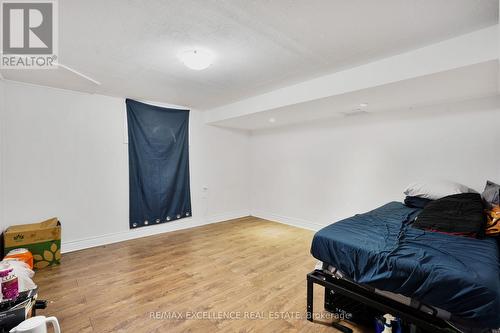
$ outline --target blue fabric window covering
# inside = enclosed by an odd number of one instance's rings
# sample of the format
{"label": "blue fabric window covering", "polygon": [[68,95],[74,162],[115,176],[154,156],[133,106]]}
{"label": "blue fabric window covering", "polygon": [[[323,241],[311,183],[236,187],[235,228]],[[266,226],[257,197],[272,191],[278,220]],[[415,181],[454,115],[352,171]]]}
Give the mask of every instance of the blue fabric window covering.
{"label": "blue fabric window covering", "polygon": [[128,132],[130,221],[129,219],[130,228],[135,228],[164,223],[191,216],[190,182],[189,169],[189,110],[172,109],[150,105],[126,98]]}

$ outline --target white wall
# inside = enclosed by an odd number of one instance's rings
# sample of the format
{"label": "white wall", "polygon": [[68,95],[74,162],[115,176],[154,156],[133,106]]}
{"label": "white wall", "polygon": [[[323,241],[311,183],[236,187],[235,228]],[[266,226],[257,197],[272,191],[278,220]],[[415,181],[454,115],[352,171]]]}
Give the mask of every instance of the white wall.
{"label": "white wall", "polygon": [[[452,179],[481,190],[487,178],[500,183],[500,157],[498,153],[500,110],[471,109],[459,112],[437,113],[388,113],[327,121],[247,134],[205,125],[200,112],[192,111],[190,122],[190,152],[193,218],[167,224],[132,230],[128,230],[128,177],[127,146],[124,142],[124,99],[93,95],[7,82],[5,86],[5,109],[0,114],[0,188],[3,226],[37,221],[57,215],[63,223],[63,250],[68,251],[252,214],[261,217],[314,229],[345,217],[371,209],[391,200],[403,200],[402,190],[410,182],[418,178],[436,177]],[[202,191],[203,186],[208,186],[208,193]]]}
{"label": "white wall", "polygon": [[4,81],[0,77],[0,230],[4,230],[4,223],[3,218],[4,214],[3,203],[3,190],[4,186],[3,179],[4,179],[3,174],[3,148],[2,150],[3,144],[3,125],[4,121],[3,120],[5,105],[5,95],[4,93],[5,85]]}
{"label": "white wall", "polygon": [[[6,104],[4,119],[4,141],[2,152],[4,172],[3,189],[4,223],[8,225],[35,222],[57,215],[63,223],[63,251],[71,250],[248,215],[248,178],[240,175],[248,173],[249,158],[247,152],[250,137],[246,134],[204,125],[200,112],[191,110],[190,127],[190,157],[193,216],[176,222],[132,230],[128,229],[128,165],[127,146],[124,142],[124,120],[125,104],[124,99],[66,91],[8,82],[5,88]],[[209,188],[206,193],[201,190],[205,184]]]}
{"label": "white wall", "polygon": [[468,185],[481,191],[487,178],[500,183],[500,157],[498,153],[500,140],[500,109],[492,110],[472,110],[457,113],[423,114],[391,113],[336,119],[331,121],[253,133],[251,139],[251,185],[252,215],[314,229],[352,215],[372,209],[392,200],[402,201],[404,197],[402,192],[407,184],[417,179],[442,178],[454,180]]}

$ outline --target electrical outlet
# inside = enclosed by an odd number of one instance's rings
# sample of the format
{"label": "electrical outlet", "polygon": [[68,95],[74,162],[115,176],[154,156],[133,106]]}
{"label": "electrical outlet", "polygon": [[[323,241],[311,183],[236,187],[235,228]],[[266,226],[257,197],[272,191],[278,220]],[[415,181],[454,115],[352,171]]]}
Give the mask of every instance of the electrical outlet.
{"label": "electrical outlet", "polygon": [[207,198],[208,196],[208,191],[209,189],[207,185],[204,185],[202,188],[202,198]]}

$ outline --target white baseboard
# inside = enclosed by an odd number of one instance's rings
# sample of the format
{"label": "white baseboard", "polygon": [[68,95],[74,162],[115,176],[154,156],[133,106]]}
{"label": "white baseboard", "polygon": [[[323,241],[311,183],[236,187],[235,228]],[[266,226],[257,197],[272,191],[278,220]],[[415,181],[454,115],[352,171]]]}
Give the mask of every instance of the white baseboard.
{"label": "white baseboard", "polygon": [[316,231],[324,227],[325,225],[310,221],[297,218],[289,217],[268,212],[260,211],[252,211],[250,216],[252,216],[272,221],[292,226],[310,230]]}
{"label": "white baseboard", "polygon": [[132,229],[120,232],[91,237],[62,243],[61,247],[62,253],[66,253],[79,250],[100,246],[119,242],[158,234],[195,227],[215,223],[221,222],[233,219],[249,216],[249,211],[244,210],[242,211],[238,211],[213,215],[203,219],[194,217],[181,219],[181,220],[143,228]]}
{"label": "white baseboard", "polygon": [[229,220],[248,216],[252,216],[308,230],[316,231],[324,227],[324,225],[314,222],[297,218],[290,217],[263,211],[255,211],[251,212],[244,210],[213,215],[205,218],[206,219],[186,218],[181,220],[143,228],[132,229],[120,232],[91,237],[62,243],[62,253],[66,253],[94,247],[145,237],[173,231],[191,228],[214,223],[223,222]]}

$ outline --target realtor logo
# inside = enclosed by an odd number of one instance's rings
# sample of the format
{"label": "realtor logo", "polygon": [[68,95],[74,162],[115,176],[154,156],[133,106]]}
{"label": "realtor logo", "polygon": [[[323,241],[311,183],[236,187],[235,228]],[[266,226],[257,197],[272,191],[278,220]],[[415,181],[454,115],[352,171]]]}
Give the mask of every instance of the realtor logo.
{"label": "realtor logo", "polygon": [[55,68],[57,65],[57,12],[56,10],[57,4],[55,0],[49,0],[41,1],[33,0],[29,1],[19,0],[1,0],[1,16],[2,20],[1,29],[1,57],[0,68],[28,69],[40,69]]}

